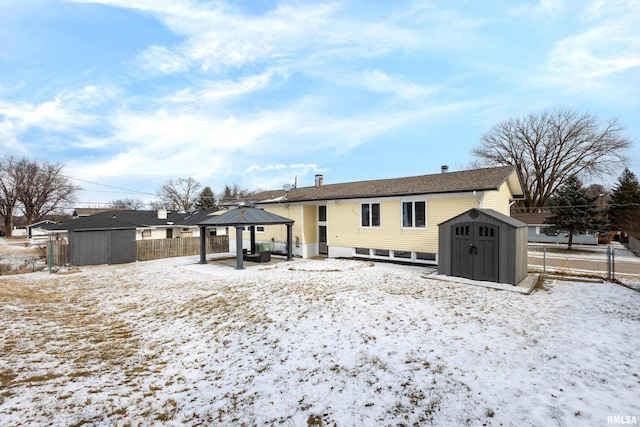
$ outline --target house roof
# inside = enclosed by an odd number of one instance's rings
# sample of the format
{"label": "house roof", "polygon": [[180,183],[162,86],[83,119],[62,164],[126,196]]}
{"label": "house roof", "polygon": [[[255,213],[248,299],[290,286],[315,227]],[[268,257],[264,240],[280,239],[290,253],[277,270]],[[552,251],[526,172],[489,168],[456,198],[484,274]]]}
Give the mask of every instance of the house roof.
{"label": "house roof", "polygon": [[27,225],[28,228],[40,228],[47,224],[55,224],[55,221],[49,220],[43,220]]}
{"label": "house roof", "polygon": [[541,225],[546,224],[546,221],[554,215],[547,212],[534,213],[512,212],[510,216],[530,225]]}
{"label": "house roof", "polygon": [[463,192],[497,190],[507,182],[515,198],[523,197],[523,189],[514,166],[499,167],[453,172],[389,179],[372,180],[315,186],[294,188],[287,192],[280,190],[264,191],[245,198],[259,204],[267,203],[305,201],[381,197]]}
{"label": "house roof", "polygon": [[114,209],[108,208],[75,208],[73,213],[72,216],[75,217],[89,216],[92,215],[113,210]]}
{"label": "house roof", "polygon": [[268,212],[251,204],[246,204],[217,216],[213,216],[199,223],[200,225],[213,226],[233,226],[264,225],[293,224],[294,220]]}
{"label": "house roof", "polygon": [[159,218],[157,210],[111,210],[109,211],[102,211],[89,216],[85,216],[55,224],[50,224],[42,228],[49,230],[67,230],[71,231],[128,228],[163,227],[182,226],[194,226],[213,211],[211,210],[198,212],[167,212],[167,218]]}
{"label": "house roof", "polygon": [[83,231],[92,230],[127,229],[136,228],[136,224],[113,216],[98,216],[95,215],[91,216],[81,217],[59,223],[45,225],[40,228],[52,231]]}

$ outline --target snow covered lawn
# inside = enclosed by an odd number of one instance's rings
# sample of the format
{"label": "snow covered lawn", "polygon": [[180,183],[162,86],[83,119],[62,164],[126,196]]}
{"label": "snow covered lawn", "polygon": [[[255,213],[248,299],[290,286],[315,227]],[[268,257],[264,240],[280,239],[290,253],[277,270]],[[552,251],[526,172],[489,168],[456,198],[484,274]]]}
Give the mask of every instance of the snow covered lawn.
{"label": "snow covered lawn", "polygon": [[75,273],[49,275],[45,272],[0,277],[0,424],[5,425],[285,425],[302,426],[443,425],[607,425],[607,416],[632,416],[640,420],[640,293],[614,284],[549,281],[530,295],[453,283],[428,277],[425,268],[342,260],[298,260],[237,271],[226,266],[196,264],[197,256],[113,266],[86,267]]}

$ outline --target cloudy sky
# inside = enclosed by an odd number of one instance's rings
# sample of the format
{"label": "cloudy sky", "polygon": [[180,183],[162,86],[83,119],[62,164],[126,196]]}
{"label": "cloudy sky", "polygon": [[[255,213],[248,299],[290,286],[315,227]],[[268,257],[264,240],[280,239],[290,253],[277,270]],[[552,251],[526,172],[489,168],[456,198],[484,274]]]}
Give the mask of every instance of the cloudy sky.
{"label": "cloudy sky", "polygon": [[[325,183],[437,173],[445,163],[453,170],[467,168],[472,160],[470,151],[489,128],[500,120],[561,107],[593,113],[604,121],[616,117],[626,126],[626,135],[634,141],[629,166],[640,177],[640,0],[543,1],[399,1],[211,0],[2,0],[0,7],[0,154],[64,163],[66,172],[83,188],[76,205],[96,204],[124,197],[149,201],[162,182],[188,176],[218,192],[228,183],[251,189],[279,188],[297,178],[299,186],[312,185],[315,173],[323,173]],[[601,180],[614,184],[618,176]]]}

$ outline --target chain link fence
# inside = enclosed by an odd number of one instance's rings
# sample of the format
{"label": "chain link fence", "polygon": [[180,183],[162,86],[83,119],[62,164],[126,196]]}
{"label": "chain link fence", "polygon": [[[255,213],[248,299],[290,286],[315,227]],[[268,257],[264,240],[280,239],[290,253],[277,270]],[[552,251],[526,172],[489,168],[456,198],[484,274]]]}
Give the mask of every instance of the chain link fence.
{"label": "chain link fence", "polygon": [[565,245],[529,244],[528,249],[528,262],[529,270],[533,272],[551,273],[590,277],[596,277],[608,280],[614,280],[620,282],[629,287],[640,290],[640,252],[628,249],[621,245],[593,246],[575,246],[569,251]]}

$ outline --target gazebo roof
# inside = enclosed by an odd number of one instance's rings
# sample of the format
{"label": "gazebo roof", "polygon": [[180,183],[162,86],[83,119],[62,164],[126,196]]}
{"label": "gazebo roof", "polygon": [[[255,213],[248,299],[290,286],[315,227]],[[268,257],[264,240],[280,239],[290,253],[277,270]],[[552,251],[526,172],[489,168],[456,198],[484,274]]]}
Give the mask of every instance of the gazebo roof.
{"label": "gazebo roof", "polygon": [[255,205],[246,202],[244,205],[220,215],[208,218],[197,225],[203,226],[237,226],[260,225],[294,224],[294,220],[271,213],[267,212],[260,208],[255,207]]}

